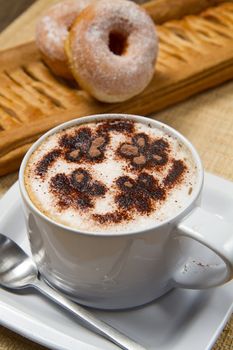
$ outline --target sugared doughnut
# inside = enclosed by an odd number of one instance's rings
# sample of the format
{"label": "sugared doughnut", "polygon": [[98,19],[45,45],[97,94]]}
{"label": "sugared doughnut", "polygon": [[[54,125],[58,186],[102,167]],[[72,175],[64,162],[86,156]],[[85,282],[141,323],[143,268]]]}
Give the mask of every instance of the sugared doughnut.
{"label": "sugared doughnut", "polygon": [[50,7],[42,16],[39,20],[36,27],[36,43],[45,61],[54,73],[65,78],[72,78],[72,75],[69,69],[67,59],[64,48],[64,44],[68,34],[71,26],[74,21],[83,9],[91,3],[91,0],[67,0],[56,4]]}
{"label": "sugared doughnut", "polygon": [[100,0],[93,3],[82,12],[73,24],[65,45],[67,55],[69,59],[70,67],[74,77],[78,81],[79,85],[99,100],[106,102],[120,102],[138,94],[146,87],[152,78],[158,49],[156,31],[152,19],[148,16],[144,10],[134,3],[127,0]]}

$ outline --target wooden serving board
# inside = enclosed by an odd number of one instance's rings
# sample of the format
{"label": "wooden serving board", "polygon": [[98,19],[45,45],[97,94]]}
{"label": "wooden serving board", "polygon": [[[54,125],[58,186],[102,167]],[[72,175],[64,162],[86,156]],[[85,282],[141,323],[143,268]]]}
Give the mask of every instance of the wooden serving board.
{"label": "wooden serving board", "polygon": [[233,3],[225,3],[217,7],[210,8],[198,15],[191,15],[179,20],[169,21],[157,27],[160,41],[159,55],[154,77],[152,81],[143,93],[123,103],[117,104],[104,104],[93,99],[83,91],[53,76],[42,60],[34,42],[23,45],[0,53],[0,175],[4,175],[17,169],[23,156],[31,144],[42,134],[49,129],[63,122],[73,118],[97,113],[114,112],[131,113],[147,115],[182,100],[194,94],[233,78]]}

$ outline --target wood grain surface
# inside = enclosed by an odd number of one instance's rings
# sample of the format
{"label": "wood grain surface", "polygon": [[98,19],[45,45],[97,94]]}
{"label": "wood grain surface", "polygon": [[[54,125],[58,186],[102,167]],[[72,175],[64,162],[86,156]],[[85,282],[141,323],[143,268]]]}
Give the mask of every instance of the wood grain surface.
{"label": "wood grain surface", "polygon": [[[206,170],[229,179],[233,181],[233,81],[191,98],[185,102],[180,103],[175,106],[153,115],[153,118],[163,121],[174,127],[188,137],[198,150],[202,158]],[[0,48],[7,48],[33,39],[35,22],[38,15],[52,2],[48,0],[39,0],[21,16],[0,35]],[[45,348],[34,343],[0,326],[0,350],[41,350]],[[229,350],[233,349],[233,317],[232,317],[213,348],[213,350]],[[17,178],[17,172],[11,175],[0,178],[0,197],[4,193]]]}

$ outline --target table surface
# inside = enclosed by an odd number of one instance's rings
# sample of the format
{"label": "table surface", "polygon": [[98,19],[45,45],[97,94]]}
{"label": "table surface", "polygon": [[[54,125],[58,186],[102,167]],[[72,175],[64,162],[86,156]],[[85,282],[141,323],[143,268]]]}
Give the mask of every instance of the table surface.
{"label": "table surface", "polygon": [[[197,149],[203,161],[204,166],[206,170],[220,176],[233,180],[233,82],[231,81],[219,87],[193,97],[186,101],[178,104],[152,116],[152,117],[168,124],[176,129],[186,136],[194,145]],[[38,0],[0,34],[0,50],[22,43],[33,40],[36,20],[46,7],[57,1],[45,0]],[[14,333],[3,327],[0,327],[0,350],[41,350],[45,348],[30,341]],[[212,350],[228,350],[233,349],[233,316],[231,318]],[[4,194],[9,187],[17,180],[17,172],[10,175],[0,178],[0,197]]]}

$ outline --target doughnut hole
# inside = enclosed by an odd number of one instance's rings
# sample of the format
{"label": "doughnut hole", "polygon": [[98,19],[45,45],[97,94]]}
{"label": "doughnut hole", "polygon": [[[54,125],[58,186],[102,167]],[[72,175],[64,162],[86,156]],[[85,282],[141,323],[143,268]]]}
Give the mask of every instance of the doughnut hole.
{"label": "doughnut hole", "polygon": [[126,50],[127,46],[127,39],[128,39],[126,34],[121,32],[117,31],[114,30],[109,33],[109,40],[108,45],[111,52],[116,55],[120,56],[124,54]]}

